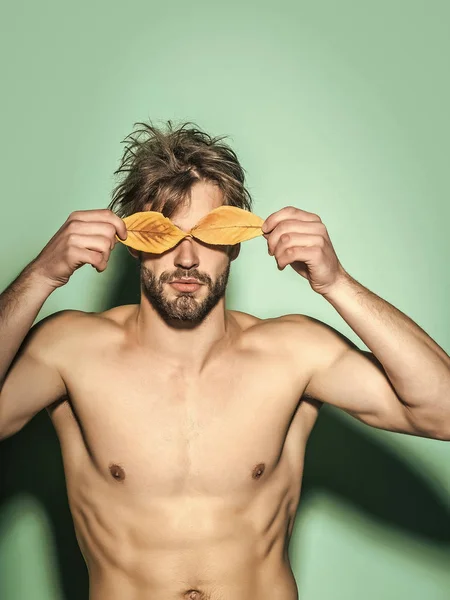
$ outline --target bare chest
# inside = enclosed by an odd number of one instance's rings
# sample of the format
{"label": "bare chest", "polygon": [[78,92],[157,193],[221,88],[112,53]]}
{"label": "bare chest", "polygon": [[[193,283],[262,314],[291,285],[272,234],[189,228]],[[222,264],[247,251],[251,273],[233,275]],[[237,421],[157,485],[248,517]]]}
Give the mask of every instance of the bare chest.
{"label": "bare chest", "polygon": [[301,394],[306,384],[306,373],[294,376],[285,361],[261,353],[232,357],[196,378],[142,360],[138,361],[106,351],[101,355],[81,357],[72,363],[65,374],[69,398],[52,412],[51,416],[61,442],[67,468],[81,471],[88,463],[107,484],[125,486],[131,491],[167,496],[184,494],[223,495],[250,492],[257,482],[267,481],[277,471],[286,478],[288,469],[294,466],[287,456],[289,446],[296,446],[299,458],[312,426],[311,415],[302,410]]}

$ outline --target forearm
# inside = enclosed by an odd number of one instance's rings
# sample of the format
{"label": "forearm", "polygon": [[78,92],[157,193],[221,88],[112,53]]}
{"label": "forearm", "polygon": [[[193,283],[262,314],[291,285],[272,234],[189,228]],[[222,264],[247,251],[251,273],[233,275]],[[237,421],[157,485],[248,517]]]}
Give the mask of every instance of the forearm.
{"label": "forearm", "polygon": [[330,302],[381,363],[397,394],[403,402],[411,408],[423,409],[427,404],[450,416],[450,357],[428,334],[406,315],[389,303],[370,291],[346,273],[324,297]]}
{"label": "forearm", "polygon": [[31,327],[45,301],[53,290],[45,282],[33,267],[31,262],[4,291],[0,296],[0,386],[2,385],[8,370],[24,339]]}

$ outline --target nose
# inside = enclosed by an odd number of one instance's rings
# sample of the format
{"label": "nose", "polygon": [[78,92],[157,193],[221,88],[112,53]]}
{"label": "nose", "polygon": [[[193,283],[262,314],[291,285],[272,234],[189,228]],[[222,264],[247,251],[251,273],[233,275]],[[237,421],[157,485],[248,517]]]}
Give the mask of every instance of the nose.
{"label": "nose", "polygon": [[199,258],[198,253],[195,242],[192,237],[186,237],[180,242],[175,250],[176,253],[174,258],[174,262],[175,266],[185,269],[197,268],[199,264]]}

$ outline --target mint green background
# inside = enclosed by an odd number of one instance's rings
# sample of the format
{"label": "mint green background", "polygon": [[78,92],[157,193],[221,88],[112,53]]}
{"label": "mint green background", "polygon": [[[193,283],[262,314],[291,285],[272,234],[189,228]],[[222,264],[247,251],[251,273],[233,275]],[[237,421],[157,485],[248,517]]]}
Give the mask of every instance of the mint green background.
{"label": "mint green background", "polygon": [[[450,348],[449,305],[449,177],[450,102],[448,2],[391,1],[264,2],[102,2],[68,3],[57,2],[17,3],[4,6],[0,37],[2,76],[1,112],[2,218],[0,288],[4,289],[28,262],[32,260],[73,210],[100,208],[108,205],[122,148],[120,141],[132,130],[134,121],[192,120],[213,135],[227,134],[246,171],[256,213],[263,217],[289,204],[320,214],[343,266],[354,278],[410,316],[449,353]],[[446,600],[450,597],[449,546],[391,526],[338,495],[317,487],[300,506],[290,551],[301,600],[343,599],[388,600]],[[26,491],[7,498],[0,512],[0,598],[5,599],[62,600],[63,588],[46,507]],[[311,290],[307,281],[288,268],[280,272],[261,237],[242,244],[240,257],[232,266],[227,306],[263,317],[305,312],[335,327],[364,349],[368,349],[328,302]],[[371,428],[330,407],[324,409],[368,446],[415,473],[435,500],[448,506],[450,496],[450,444]],[[117,250],[104,274],[84,266],[46,301],[38,319],[61,309],[104,310],[118,281]],[[21,432],[11,438],[8,468],[18,468],[11,458],[20,454],[23,466],[43,441],[39,436],[25,449]],[[40,485],[52,489],[51,469]],[[321,460],[332,458],[332,439]]]}

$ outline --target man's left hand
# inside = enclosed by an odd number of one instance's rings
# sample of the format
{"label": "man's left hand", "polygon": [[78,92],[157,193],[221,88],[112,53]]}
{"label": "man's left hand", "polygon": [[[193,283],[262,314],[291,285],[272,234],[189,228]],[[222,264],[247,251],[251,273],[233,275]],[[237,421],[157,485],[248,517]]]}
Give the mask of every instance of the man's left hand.
{"label": "man's left hand", "polygon": [[327,292],[342,278],[347,275],[336,255],[325,226],[318,215],[292,206],[287,206],[271,214],[262,225],[263,234],[268,243],[268,252],[275,257],[279,270],[283,270],[288,264],[298,273],[307,279],[315,292],[322,294]]}

